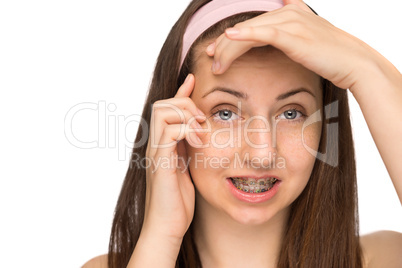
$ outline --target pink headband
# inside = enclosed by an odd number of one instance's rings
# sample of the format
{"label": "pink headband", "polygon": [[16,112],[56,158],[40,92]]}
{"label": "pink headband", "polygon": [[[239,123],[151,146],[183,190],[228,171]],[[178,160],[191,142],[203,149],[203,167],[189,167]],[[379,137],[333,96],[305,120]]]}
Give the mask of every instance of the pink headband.
{"label": "pink headband", "polygon": [[271,11],[283,7],[284,5],[282,0],[212,0],[212,1],[203,6],[194,14],[189,23],[183,38],[183,46],[180,65],[181,67],[187,54],[191,46],[195,41],[203,32],[216,23],[226,18],[236,14],[252,11]]}

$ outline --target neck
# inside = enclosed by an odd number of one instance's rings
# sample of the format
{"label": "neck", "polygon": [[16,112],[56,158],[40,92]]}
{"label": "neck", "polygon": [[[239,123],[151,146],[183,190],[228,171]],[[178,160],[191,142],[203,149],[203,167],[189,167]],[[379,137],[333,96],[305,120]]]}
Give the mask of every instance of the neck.
{"label": "neck", "polygon": [[230,216],[215,209],[204,200],[198,197],[195,215],[193,222],[194,237],[202,264],[204,268],[215,267],[276,267],[280,251],[288,217],[288,210],[282,212],[276,215],[267,222],[256,225],[250,225],[242,224],[233,220]]}

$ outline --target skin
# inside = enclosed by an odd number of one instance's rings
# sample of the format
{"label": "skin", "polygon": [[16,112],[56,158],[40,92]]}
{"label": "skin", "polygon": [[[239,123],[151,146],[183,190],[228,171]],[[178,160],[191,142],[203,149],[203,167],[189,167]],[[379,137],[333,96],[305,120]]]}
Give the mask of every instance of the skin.
{"label": "skin", "polygon": [[[402,201],[402,141],[399,136],[402,131],[402,124],[395,124],[395,120],[388,114],[402,114],[402,76],[394,66],[376,51],[363,42],[335,27],[325,20],[313,14],[303,2],[298,0],[285,0],[285,7],[239,24],[228,30],[206,49],[210,66],[217,80],[230,76],[238,68],[242,67],[242,55],[254,47],[272,45],[281,50],[291,60],[309,70],[331,81],[341,88],[349,88],[359,104],[400,200]],[[179,251],[182,238],[193,218],[199,232],[204,234],[196,238],[198,243],[204,246],[200,253],[203,262],[208,265],[232,265],[231,260],[225,257],[226,253],[241,257],[253,242],[258,244],[266,249],[270,249],[274,259],[280,239],[280,231],[274,234],[273,229],[280,230],[279,226],[286,216],[288,203],[303,187],[305,177],[301,175],[297,178],[291,175],[291,170],[286,173],[283,187],[297,182],[297,187],[292,188],[292,198],[286,199],[282,197],[262,205],[253,207],[246,213],[241,205],[235,206],[236,202],[224,194],[213,195],[206,182],[213,183],[217,187],[227,171],[218,172],[217,180],[202,178],[200,174],[194,176],[195,191],[188,171],[181,166],[181,170],[174,166],[147,173],[147,196],[144,226],[128,267],[173,267]],[[195,120],[189,120],[200,113],[197,109],[197,104],[208,116],[209,110],[199,101],[197,90],[203,91],[202,82],[190,75],[188,79],[180,88],[174,98],[157,102],[161,104],[173,104],[181,110],[185,111],[182,117],[175,115],[166,108],[158,107],[153,111],[153,121],[157,127],[151,129],[151,137],[159,144],[173,144],[170,142],[184,140],[194,147],[197,135],[204,142],[211,138],[206,134],[200,133],[196,134],[184,125],[190,122],[196,129],[196,121],[205,126],[210,119],[201,116]],[[361,243],[364,255],[364,267],[402,267],[402,258],[400,252],[402,245],[402,235],[396,232],[383,231],[361,237]],[[254,229],[269,223],[273,224],[263,229],[272,237],[272,241],[250,240],[252,243],[241,246],[242,254],[231,253],[234,248],[224,240],[227,239],[235,245],[239,243],[238,234],[242,231],[252,237],[257,234]],[[147,152],[147,157],[158,158],[167,157],[172,153],[186,158],[202,148],[185,149],[184,142],[180,142],[176,145],[163,148],[150,148]],[[276,113],[271,96],[267,94],[265,109],[260,105],[249,105],[246,115],[264,114],[270,117]],[[283,153],[284,143],[278,140],[277,152],[290,158],[301,153],[297,150]],[[261,104],[263,100],[256,97],[261,93],[258,83],[254,78],[253,83],[253,99]],[[256,134],[252,137],[256,143],[270,142],[269,135]],[[217,216],[217,234],[211,228],[211,219]],[[96,262],[91,260],[83,267],[102,267],[91,264]],[[202,66],[195,71],[196,76],[203,75]],[[315,135],[310,136],[310,145],[314,146]],[[197,212],[194,216],[195,196],[197,196]],[[254,248],[253,256],[259,256],[259,248]],[[253,264],[272,266],[274,262],[260,263]],[[267,216],[258,215],[259,211],[269,212]],[[286,140],[297,140],[297,133]],[[247,149],[256,154],[264,150]],[[234,151],[225,151],[221,154],[231,155]],[[222,207],[219,201],[226,202],[227,207]],[[239,225],[253,226],[245,230]],[[218,153],[205,148],[206,153]],[[255,121],[256,128],[261,127],[260,123]],[[244,152],[245,147],[235,149]],[[193,172],[209,172],[207,169]],[[222,142],[228,138],[221,135]],[[309,167],[307,159],[303,166]],[[269,90],[280,90],[271,86]],[[225,239],[216,239],[221,235]],[[215,249],[215,243],[221,247]],[[253,261],[259,258],[248,258]],[[195,84],[196,88],[191,96]]]}
{"label": "skin", "polygon": [[[200,249],[200,256],[205,267],[274,267],[290,205],[299,195],[307,183],[316,158],[303,147],[302,128],[306,118],[298,114],[296,120],[284,119],[284,111],[296,108],[308,116],[317,111],[322,105],[322,93],[320,87],[320,80],[317,75],[291,60],[280,51],[272,49],[268,51],[260,49],[245,54],[238,58],[223,75],[216,76],[211,71],[212,58],[203,53],[199,56],[194,73],[196,84],[190,99],[209,117],[202,125],[205,129],[211,129],[201,137],[205,148],[197,148],[187,144],[186,149],[190,162],[190,170],[196,190],[196,214],[194,220],[197,244]],[[237,199],[230,192],[225,178],[239,176],[262,176],[266,174],[278,177],[282,182],[280,191],[273,199],[259,204],[251,204]],[[313,149],[317,150],[321,132],[321,121],[304,129],[305,142]],[[238,98],[226,92],[216,91],[203,98],[211,89],[219,86],[226,87],[247,94],[247,99]],[[315,97],[305,92],[301,92],[277,102],[277,96],[301,87],[309,89]],[[261,159],[240,169],[236,162],[235,155],[242,159],[247,155],[252,159]],[[233,112],[231,120],[224,120],[216,113],[216,109],[226,109]],[[285,166],[274,166],[272,159],[266,159],[267,155],[276,155],[277,159],[285,159]],[[229,165],[207,162],[208,157],[218,159],[228,159]],[[233,137],[229,131],[221,132],[212,139],[213,133],[228,127],[233,126]],[[213,143],[228,144],[233,140],[235,145],[223,149]],[[243,258],[250,255],[259,256],[270,256],[267,258]],[[276,133],[276,146],[274,147],[272,138]],[[254,132],[253,129],[267,130],[264,132]],[[253,145],[267,145],[265,149]],[[245,135],[247,129],[252,131]],[[269,122],[268,126],[262,118]],[[276,124],[275,132],[272,125]]]}

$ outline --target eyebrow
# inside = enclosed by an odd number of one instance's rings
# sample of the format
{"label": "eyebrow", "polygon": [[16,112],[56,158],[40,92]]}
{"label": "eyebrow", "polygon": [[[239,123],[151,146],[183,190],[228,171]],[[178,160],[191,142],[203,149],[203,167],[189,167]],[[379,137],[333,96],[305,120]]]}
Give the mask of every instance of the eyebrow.
{"label": "eyebrow", "polygon": [[302,87],[300,88],[294,89],[280,95],[276,98],[277,101],[285,99],[299,93],[304,92],[308,93],[309,94],[313,97],[316,98],[316,97],[312,92],[312,91]]}
{"label": "eyebrow", "polygon": [[[217,91],[227,93],[239,98],[246,100],[247,100],[248,96],[247,94],[236,90],[224,87],[214,87],[214,88],[203,95],[202,98],[204,98],[208,95],[212,93]],[[276,98],[277,101],[286,99],[287,98],[299,93],[304,92],[305,92],[316,98],[316,96],[309,90],[303,87],[299,87],[301,88],[294,89],[282,94],[277,97]]]}
{"label": "eyebrow", "polygon": [[248,96],[246,93],[240,92],[233,89],[228,88],[224,87],[214,87],[213,89],[203,95],[202,98],[204,98],[208,95],[214,92],[218,91],[230,94],[238,98],[244,99],[247,100]]}

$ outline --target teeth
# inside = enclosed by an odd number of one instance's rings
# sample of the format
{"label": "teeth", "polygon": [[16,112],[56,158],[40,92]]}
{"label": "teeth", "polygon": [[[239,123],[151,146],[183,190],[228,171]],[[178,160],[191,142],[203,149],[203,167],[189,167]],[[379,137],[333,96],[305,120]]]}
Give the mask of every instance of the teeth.
{"label": "teeth", "polygon": [[238,180],[231,180],[233,181],[235,186],[238,188],[240,184]]}
{"label": "teeth", "polygon": [[267,191],[272,188],[277,179],[272,177],[263,178],[256,180],[255,178],[237,177],[231,177],[232,182],[235,186],[236,188],[241,190],[245,192],[254,193],[259,193]]}
{"label": "teeth", "polygon": [[248,184],[251,186],[254,186],[256,184],[256,180],[253,178],[252,178],[248,180]]}
{"label": "teeth", "polygon": [[231,177],[231,179],[235,181],[239,181],[241,183],[246,183],[250,185],[253,185],[260,184],[260,185],[264,183],[270,182],[274,183],[273,182],[277,181],[277,179],[273,177],[270,177],[258,179],[258,181],[257,182],[255,178],[236,177],[235,177]]}

